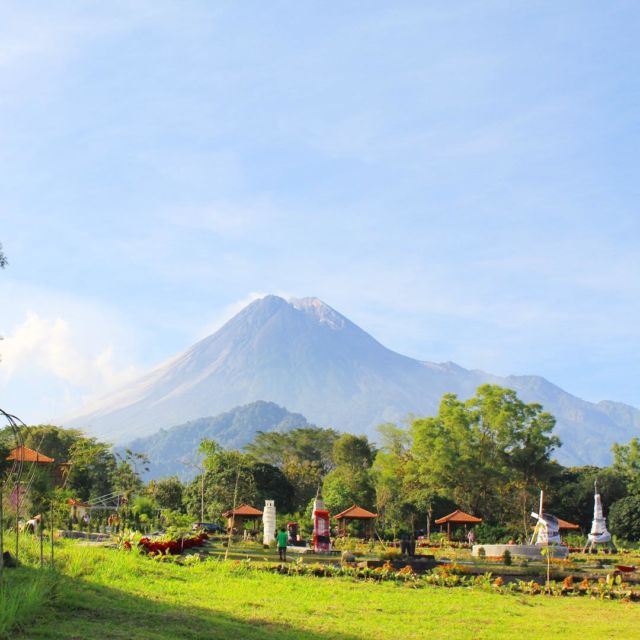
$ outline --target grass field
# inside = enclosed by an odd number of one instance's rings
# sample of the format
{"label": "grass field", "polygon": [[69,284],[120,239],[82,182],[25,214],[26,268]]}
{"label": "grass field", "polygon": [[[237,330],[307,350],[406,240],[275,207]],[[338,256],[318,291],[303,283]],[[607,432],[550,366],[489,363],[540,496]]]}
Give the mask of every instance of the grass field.
{"label": "grass field", "polygon": [[[56,574],[29,566],[6,571],[2,607],[18,606],[14,614],[22,626],[19,632],[8,627],[12,620],[0,618],[0,633],[15,639],[129,639],[133,640],[277,638],[283,640],[296,638],[353,640],[375,637],[387,639],[440,638],[478,639],[483,638],[635,638],[640,628],[640,604],[583,597],[563,598],[498,594],[478,589],[430,587],[414,588],[409,584],[364,582],[341,578],[316,578],[308,576],[288,576],[259,571],[241,562],[206,561],[187,566],[160,562],[130,552],[83,546],[68,542],[58,552]],[[21,586],[32,590],[25,596],[14,598]]]}

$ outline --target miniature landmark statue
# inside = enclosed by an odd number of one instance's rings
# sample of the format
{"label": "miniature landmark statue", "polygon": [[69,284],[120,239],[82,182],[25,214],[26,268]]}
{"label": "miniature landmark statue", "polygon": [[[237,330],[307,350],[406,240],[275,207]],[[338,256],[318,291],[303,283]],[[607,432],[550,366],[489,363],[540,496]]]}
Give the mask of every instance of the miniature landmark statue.
{"label": "miniature landmark statue", "polygon": [[584,551],[592,551],[596,545],[603,544],[613,546],[611,540],[611,536],[606,527],[606,520],[603,515],[602,501],[597,486],[597,479],[594,483],[594,515],[591,530],[588,536],[588,541]]}
{"label": "miniature landmark statue", "polygon": [[313,544],[315,552],[323,553],[327,553],[331,551],[329,513],[326,509],[320,491],[319,487],[313,505]]}
{"label": "miniature landmark statue", "polygon": [[559,545],[561,542],[559,531],[559,523],[557,518],[550,514],[543,512],[544,491],[540,491],[540,502],[539,513],[532,512],[531,516],[537,519],[536,523],[530,544],[541,545]]}
{"label": "miniature landmark statue", "polygon": [[265,500],[265,507],[263,513],[263,546],[267,548],[274,539],[275,541],[276,525],[276,509],[274,500]]}

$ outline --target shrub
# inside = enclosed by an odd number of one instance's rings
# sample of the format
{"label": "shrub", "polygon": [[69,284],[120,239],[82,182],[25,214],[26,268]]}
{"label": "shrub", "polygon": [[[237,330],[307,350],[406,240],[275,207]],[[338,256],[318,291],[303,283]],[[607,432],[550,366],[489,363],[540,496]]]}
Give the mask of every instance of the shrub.
{"label": "shrub", "polygon": [[626,540],[640,540],[640,495],[633,495],[617,501],[611,506],[608,519],[610,531],[619,538]]}
{"label": "shrub", "polygon": [[510,566],[512,563],[512,557],[511,552],[507,549],[505,549],[504,553],[503,551],[502,559],[505,566]]}
{"label": "shrub", "polygon": [[519,535],[518,531],[512,528],[499,525],[493,525],[482,523],[475,528],[477,540],[487,544],[506,543],[511,538],[517,539]]}

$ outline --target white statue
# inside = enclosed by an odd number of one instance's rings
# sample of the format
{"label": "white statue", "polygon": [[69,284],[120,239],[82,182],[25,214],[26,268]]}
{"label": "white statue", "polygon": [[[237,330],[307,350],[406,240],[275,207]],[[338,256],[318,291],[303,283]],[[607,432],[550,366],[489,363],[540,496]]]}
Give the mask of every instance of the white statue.
{"label": "white statue", "polygon": [[263,512],[263,546],[269,546],[271,542],[275,539],[276,527],[276,509],[274,500],[266,500]]}
{"label": "white statue", "polygon": [[600,494],[598,492],[596,479],[594,486],[594,515],[592,523],[591,531],[588,535],[588,547],[592,549],[595,544],[607,544],[611,543],[611,536],[606,527],[606,520],[603,515],[602,503]]}

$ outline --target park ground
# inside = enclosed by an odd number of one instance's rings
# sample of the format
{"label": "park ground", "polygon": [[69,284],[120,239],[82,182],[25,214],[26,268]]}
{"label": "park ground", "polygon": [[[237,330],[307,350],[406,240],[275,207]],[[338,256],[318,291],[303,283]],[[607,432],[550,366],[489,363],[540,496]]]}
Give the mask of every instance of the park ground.
{"label": "park ground", "polygon": [[5,570],[0,617],[0,630],[7,639],[121,639],[134,640],[276,638],[280,640],[299,638],[352,640],[376,637],[388,639],[439,638],[479,639],[487,638],[637,638],[640,627],[640,603],[587,597],[558,597],[504,593],[489,589],[459,587],[419,586],[411,583],[363,581],[345,577],[316,577],[308,575],[286,575],[260,570],[260,561],[240,559],[241,553],[226,562],[215,554],[201,561],[185,564],[156,560],[136,553],[66,541],[57,551],[55,571],[38,568],[37,548],[26,546],[21,568]]}

